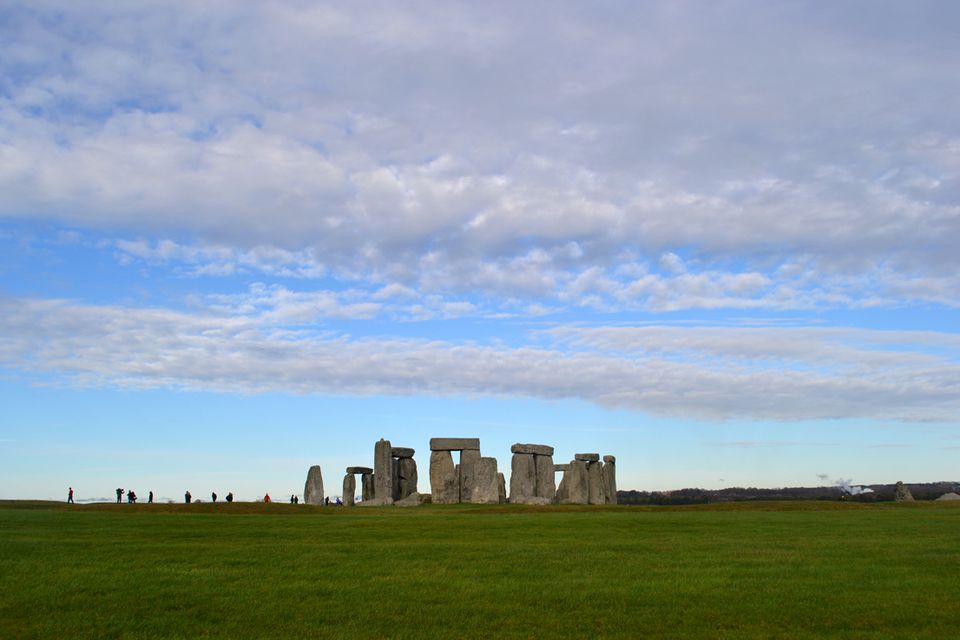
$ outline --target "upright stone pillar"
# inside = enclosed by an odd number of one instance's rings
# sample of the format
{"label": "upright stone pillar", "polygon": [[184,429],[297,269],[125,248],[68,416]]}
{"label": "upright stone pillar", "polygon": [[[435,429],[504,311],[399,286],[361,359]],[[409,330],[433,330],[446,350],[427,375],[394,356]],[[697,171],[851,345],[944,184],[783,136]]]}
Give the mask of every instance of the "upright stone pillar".
{"label": "upright stone pillar", "polygon": [[495,504],[499,503],[499,481],[497,467],[497,460],[492,457],[481,457],[476,468],[476,485],[473,493],[472,502],[482,504]]}
{"label": "upright stone pillar", "polygon": [[366,473],[361,475],[362,496],[362,500],[366,502],[374,499],[375,495],[375,481],[373,473]]}
{"label": "upright stone pillar", "polygon": [[588,488],[588,503],[596,505],[605,504],[605,498],[602,469],[602,462],[587,462]]}
{"label": "upright stone pillar", "polygon": [[618,504],[617,495],[615,456],[608,455],[603,457],[604,464],[603,467],[603,484],[606,504]]}
{"label": "upright stone pillar", "polygon": [[355,506],[356,481],[353,473],[347,473],[344,478],[343,483],[342,501],[344,506]]}
{"label": "upright stone pillar", "polygon": [[412,457],[405,457],[396,460],[397,464],[398,494],[401,500],[417,492],[418,490],[418,474],[416,462]]}
{"label": "upright stone pillar", "polygon": [[526,453],[514,453],[512,457],[511,466],[510,497],[510,503],[527,503],[535,494],[536,473],[534,455]]}
{"label": "upright stone pillar", "polygon": [[323,504],[324,496],[324,491],[321,467],[318,465],[314,465],[309,468],[305,485],[304,494],[304,502],[307,504],[318,505]]}
{"label": "upright stone pillar", "polygon": [[382,504],[392,504],[393,500],[393,476],[391,446],[390,442],[381,438],[375,445],[374,460],[375,490],[375,500]]}
{"label": "upright stone pillar", "polygon": [[561,483],[561,487],[563,490],[562,503],[567,504],[588,504],[589,498],[589,482],[588,477],[587,462],[576,459],[570,463],[567,471]]}
{"label": "upright stone pillar", "polygon": [[555,498],[556,493],[555,474],[554,464],[552,455],[534,455],[534,462],[536,479],[535,496],[546,499],[552,502]]}
{"label": "upright stone pillar", "polygon": [[459,502],[459,485],[451,452],[447,450],[431,450],[430,467],[431,498],[433,504],[454,504]]}
{"label": "upright stone pillar", "polygon": [[460,492],[459,501],[463,503],[473,502],[478,480],[477,475],[481,457],[479,449],[473,450],[461,450],[459,469],[459,478]]}
{"label": "upright stone pillar", "polygon": [[501,505],[507,502],[506,486],[505,477],[502,472],[498,472],[498,501]]}

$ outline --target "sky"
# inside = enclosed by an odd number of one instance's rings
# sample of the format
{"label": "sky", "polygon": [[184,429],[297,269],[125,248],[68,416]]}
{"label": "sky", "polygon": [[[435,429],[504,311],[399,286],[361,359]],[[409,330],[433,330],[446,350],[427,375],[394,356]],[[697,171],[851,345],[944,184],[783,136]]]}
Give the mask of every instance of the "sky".
{"label": "sky", "polygon": [[763,487],[960,480],[960,74],[960,5],[952,2],[349,2],[99,2],[30,0],[0,8],[0,498],[65,498],[68,485],[84,500],[111,498],[117,486],[166,499],[232,492],[241,500],[302,493],[308,466],[321,464],[328,495],[338,495],[345,466],[371,465],[375,440],[416,448],[421,491],[429,491],[429,438],[474,436],[509,476],[511,443],[554,445],[559,463],[582,451],[616,455],[620,489]]}

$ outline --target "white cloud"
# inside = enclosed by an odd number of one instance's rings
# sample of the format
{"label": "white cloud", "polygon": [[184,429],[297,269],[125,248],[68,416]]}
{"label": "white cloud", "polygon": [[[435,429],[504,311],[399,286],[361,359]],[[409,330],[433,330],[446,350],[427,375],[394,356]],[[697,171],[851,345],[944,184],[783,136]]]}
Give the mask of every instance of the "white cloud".
{"label": "white cloud", "polygon": [[[758,419],[875,418],[905,420],[956,420],[960,414],[960,400],[955,392],[960,384],[960,341],[952,334],[867,331],[848,329],[721,329],[709,327],[558,328],[547,334],[557,339],[552,346],[493,347],[475,343],[384,338],[360,339],[286,326],[305,305],[307,314],[314,313],[317,299],[294,296],[292,303],[278,306],[285,312],[223,316],[210,313],[190,314],[166,310],[81,305],[54,300],[4,299],[0,305],[0,365],[57,377],[65,384],[184,388],[246,392],[524,396],[548,399],[577,398],[609,407],[710,419],[739,418]],[[286,298],[286,292],[264,290],[264,298]]]}

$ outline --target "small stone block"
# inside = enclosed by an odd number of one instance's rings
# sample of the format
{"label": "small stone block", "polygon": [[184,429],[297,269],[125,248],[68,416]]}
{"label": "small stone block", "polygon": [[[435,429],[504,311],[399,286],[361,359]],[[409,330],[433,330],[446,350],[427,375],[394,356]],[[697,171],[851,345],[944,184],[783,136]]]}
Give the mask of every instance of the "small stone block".
{"label": "small stone block", "polygon": [[431,451],[447,451],[480,450],[480,442],[479,438],[432,438],[430,441],[430,447]]}
{"label": "small stone block", "polygon": [[369,467],[353,466],[346,468],[346,474],[373,474],[373,469]]}
{"label": "small stone block", "polygon": [[511,453],[530,454],[552,456],[554,453],[554,448],[547,445],[533,444],[526,444],[516,443],[511,446]]}
{"label": "small stone block", "polygon": [[391,453],[392,457],[397,458],[414,458],[415,451],[413,448],[401,447],[392,447]]}
{"label": "small stone block", "polygon": [[569,469],[569,464],[567,463],[563,463],[561,464],[554,464],[554,472],[565,472]]}
{"label": "small stone block", "polygon": [[615,456],[610,455],[606,455],[604,456],[603,457],[603,461],[606,463],[614,463],[617,461],[616,460]]}
{"label": "small stone block", "polygon": [[577,453],[574,457],[575,461],[592,462],[597,462],[601,459],[598,453]]}

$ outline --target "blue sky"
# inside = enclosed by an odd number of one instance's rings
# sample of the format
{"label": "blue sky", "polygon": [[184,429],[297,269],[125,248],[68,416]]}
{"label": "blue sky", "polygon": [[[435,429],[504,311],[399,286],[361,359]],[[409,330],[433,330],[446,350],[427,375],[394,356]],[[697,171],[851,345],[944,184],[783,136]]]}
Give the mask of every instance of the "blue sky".
{"label": "blue sky", "polygon": [[60,498],[71,484],[82,498],[110,497],[117,485],[166,498],[233,491],[242,499],[301,492],[308,465],[322,464],[328,493],[338,494],[344,466],[370,464],[377,438],[418,449],[422,491],[427,491],[428,439],[435,436],[476,436],[507,472],[512,442],[551,443],[561,462],[584,450],[617,455],[620,487],[641,489],[956,480],[960,437],[960,174],[958,8],[952,3],[659,2],[561,3],[98,3],[9,2],[0,11],[0,472],[0,498]]}

